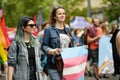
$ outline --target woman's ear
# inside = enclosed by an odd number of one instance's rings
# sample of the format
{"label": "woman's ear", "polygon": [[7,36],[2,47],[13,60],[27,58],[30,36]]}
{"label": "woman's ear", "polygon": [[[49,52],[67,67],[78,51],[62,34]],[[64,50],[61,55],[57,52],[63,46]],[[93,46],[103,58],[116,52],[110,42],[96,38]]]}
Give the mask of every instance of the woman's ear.
{"label": "woman's ear", "polygon": [[56,20],[56,17],[53,18]]}
{"label": "woman's ear", "polygon": [[23,26],[22,25],[22,30],[25,31],[25,27]]}

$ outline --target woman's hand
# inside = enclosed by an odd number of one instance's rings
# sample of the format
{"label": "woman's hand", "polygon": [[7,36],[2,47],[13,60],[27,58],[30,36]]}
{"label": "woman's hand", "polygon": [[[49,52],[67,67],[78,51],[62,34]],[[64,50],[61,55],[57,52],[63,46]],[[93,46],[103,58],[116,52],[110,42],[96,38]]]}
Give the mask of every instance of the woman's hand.
{"label": "woman's hand", "polygon": [[61,50],[60,48],[56,48],[55,49],[51,49],[47,52],[49,53],[47,54],[56,55],[60,54]]}
{"label": "woman's hand", "polygon": [[41,72],[42,76],[46,75],[44,71]]}

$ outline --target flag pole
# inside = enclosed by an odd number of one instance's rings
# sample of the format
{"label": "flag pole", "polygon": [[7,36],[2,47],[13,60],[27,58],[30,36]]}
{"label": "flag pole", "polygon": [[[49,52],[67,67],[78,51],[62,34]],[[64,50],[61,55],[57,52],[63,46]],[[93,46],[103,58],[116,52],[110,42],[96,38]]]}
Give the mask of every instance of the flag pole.
{"label": "flag pole", "polygon": [[91,17],[91,0],[87,0],[88,4],[87,9],[87,16],[90,17]]}
{"label": "flag pole", "polygon": [[1,6],[4,10],[4,0],[2,0]]}

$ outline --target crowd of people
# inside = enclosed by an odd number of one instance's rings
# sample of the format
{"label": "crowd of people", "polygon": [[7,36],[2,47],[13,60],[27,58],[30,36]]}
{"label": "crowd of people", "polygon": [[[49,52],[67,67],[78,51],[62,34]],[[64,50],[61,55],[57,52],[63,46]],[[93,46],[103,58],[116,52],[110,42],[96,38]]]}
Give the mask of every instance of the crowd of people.
{"label": "crowd of people", "polygon": [[[99,55],[98,57],[99,43],[99,39],[100,39],[102,35],[107,35],[112,37],[110,41],[112,44],[114,67],[115,69],[114,74],[120,74],[120,42],[119,40],[120,36],[119,27],[117,23],[112,26],[112,30],[110,30],[110,27],[108,21],[104,21],[102,22],[97,18],[93,18],[92,21],[93,26],[89,27],[88,25],[84,30],[78,29],[72,29],[67,25],[65,21],[66,19],[66,13],[64,8],[60,6],[53,8],[50,15],[50,19],[42,24],[42,31],[39,31],[37,36],[33,36],[32,34],[34,33],[34,29],[36,25],[33,18],[31,17],[26,16],[21,18],[18,23],[17,29],[15,37],[10,46],[8,50],[8,59],[1,56],[4,62],[5,67],[6,79],[7,80],[47,80],[49,75],[50,80],[64,80],[63,77],[63,65],[64,65],[60,52],[61,52],[63,48],[75,47],[85,45],[88,50],[88,57],[87,61],[86,68],[87,71],[89,76],[93,76],[92,75],[90,67],[90,61],[92,58],[93,69],[94,75],[93,75],[96,79],[97,80],[101,77],[98,73],[98,62]],[[42,60],[40,59],[44,57],[42,56],[47,57],[45,64],[46,65],[42,65]],[[107,74],[103,74],[103,77],[108,78]],[[3,47],[1,46],[0,46],[1,49]],[[0,54],[4,54],[5,53],[0,53]]]}

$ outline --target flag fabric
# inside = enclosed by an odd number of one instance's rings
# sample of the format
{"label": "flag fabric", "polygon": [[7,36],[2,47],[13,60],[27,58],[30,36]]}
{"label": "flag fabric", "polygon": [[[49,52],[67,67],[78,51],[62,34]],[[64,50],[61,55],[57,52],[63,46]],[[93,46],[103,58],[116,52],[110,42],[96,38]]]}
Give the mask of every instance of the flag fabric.
{"label": "flag fabric", "polygon": [[43,12],[41,8],[40,11],[39,11],[36,23],[37,27],[43,23]]}
{"label": "flag fabric", "polygon": [[86,63],[87,59],[88,51],[86,47],[84,46],[80,46],[80,47],[66,48],[62,50],[61,55],[63,59],[64,64],[63,75],[63,80],[84,80],[84,75]]}
{"label": "flag fabric", "polygon": [[[34,31],[33,35],[36,36],[37,36],[38,32],[37,25],[34,29]],[[36,25],[36,15],[34,15],[33,19],[34,17],[34,22]]]}
{"label": "flag fabric", "polygon": [[[9,44],[10,46],[10,41],[8,37],[6,25],[4,15],[4,13],[2,9],[0,9],[0,16],[1,14],[0,21],[0,37],[2,45],[4,48],[8,48]],[[2,39],[1,40],[1,38],[2,38]]]}
{"label": "flag fabric", "polygon": [[5,63],[3,62],[7,62],[7,55],[5,53],[3,48],[1,44],[0,45],[0,64]]}
{"label": "flag fabric", "polygon": [[0,37],[1,43],[0,41],[1,45],[0,43],[1,47],[0,45],[0,52],[1,50],[0,55],[0,62],[2,63],[6,61],[7,57],[7,51],[3,48],[6,48],[7,49],[10,44],[10,41],[8,37],[6,26],[4,15],[3,9],[0,9]]}
{"label": "flag fabric", "polygon": [[76,28],[85,29],[83,28],[88,27],[92,26],[92,24],[88,22],[85,18],[85,17],[80,16],[76,16],[74,17],[70,20],[70,24],[71,28]]}
{"label": "flag fabric", "polygon": [[10,43],[14,40],[16,32],[16,28],[7,28],[7,32],[10,42]]}
{"label": "flag fabric", "polygon": [[36,15],[33,16],[34,20],[35,25],[36,23]]}
{"label": "flag fabric", "polygon": [[107,74],[105,73],[109,74],[110,72],[110,74],[114,72],[113,62],[112,51],[112,46],[110,42],[111,37],[109,36],[104,35],[100,38],[99,43],[99,63],[98,61],[99,74]]}

